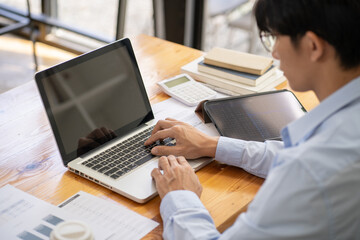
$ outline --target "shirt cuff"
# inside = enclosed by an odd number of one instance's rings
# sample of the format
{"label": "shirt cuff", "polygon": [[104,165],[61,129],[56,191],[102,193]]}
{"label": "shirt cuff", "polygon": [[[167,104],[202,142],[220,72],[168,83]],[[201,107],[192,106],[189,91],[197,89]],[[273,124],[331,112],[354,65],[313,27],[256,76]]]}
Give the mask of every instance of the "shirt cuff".
{"label": "shirt cuff", "polygon": [[160,206],[160,213],[164,222],[164,223],[174,214],[180,210],[185,209],[199,209],[201,208],[206,210],[206,209],[202,203],[199,198],[194,192],[186,190],[175,190],[177,191],[172,191],[166,194],[164,198],[162,200]]}
{"label": "shirt cuff", "polygon": [[246,148],[247,141],[241,140],[242,139],[237,139],[225,137],[220,137],[218,141],[215,157],[215,159],[224,163],[230,165],[241,167],[241,161],[244,149]]}

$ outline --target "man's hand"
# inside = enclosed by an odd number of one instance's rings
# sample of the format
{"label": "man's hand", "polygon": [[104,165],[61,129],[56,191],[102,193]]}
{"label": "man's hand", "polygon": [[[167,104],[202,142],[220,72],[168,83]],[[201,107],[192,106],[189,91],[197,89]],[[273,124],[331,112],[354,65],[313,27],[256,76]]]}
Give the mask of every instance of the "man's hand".
{"label": "man's hand", "polygon": [[165,120],[159,120],[152,132],[151,136],[145,143],[145,145],[150,145],[158,140],[162,140],[168,138],[168,137],[176,139],[176,146],[157,146],[152,149],[151,153],[155,155],[170,155],[183,156],[189,159],[193,159],[201,157],[215,157],[216,150],[218,139],[218,137],[211,137],[198,130],[194,127],[188,124],[176,120],[174,119],[168,118]]}
{"label": "man's hand", "polygon": [[[159,159],[159,168],[153,169],[151,175],[155,181],[156,187],[158,191],[161,200],[168,192],[176,190],[188,190],[193,192],[200,197],[202,192],[202,187],[197,176],[192,168],[184,157],[176,157],[172,155],[166,157],[164,156]],[[160,169],[163,170],[163,175],[160,170]]]}

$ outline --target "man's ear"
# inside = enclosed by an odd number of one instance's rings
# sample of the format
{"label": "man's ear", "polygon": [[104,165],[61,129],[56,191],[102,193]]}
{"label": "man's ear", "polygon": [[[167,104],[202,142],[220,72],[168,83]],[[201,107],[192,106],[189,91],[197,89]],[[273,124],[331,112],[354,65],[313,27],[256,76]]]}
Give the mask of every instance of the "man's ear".
{"label": "man's ear", "polygon": [[305,37],[306,41],[305,43],[309,53],[310,59],[311,61],[315,62],[321,60],[325,55],[326,42],[321,38],[313,32],[309,31],[305,33]]}

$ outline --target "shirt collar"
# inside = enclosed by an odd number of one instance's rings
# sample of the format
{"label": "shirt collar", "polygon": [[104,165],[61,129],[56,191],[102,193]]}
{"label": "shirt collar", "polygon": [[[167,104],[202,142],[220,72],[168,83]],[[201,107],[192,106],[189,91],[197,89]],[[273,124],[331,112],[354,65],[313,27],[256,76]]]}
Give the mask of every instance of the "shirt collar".
{"label": "shirt collar", "polygon": [[330,116],[348,104],[354,101],[360,97],[360,76],[359,76],[332,94],[324,100],[315,108],[299,119],[291,123],[285,127],[282,131],[282,135],[286,146],[298,144],[302,140],[308,138],[315,129]]}

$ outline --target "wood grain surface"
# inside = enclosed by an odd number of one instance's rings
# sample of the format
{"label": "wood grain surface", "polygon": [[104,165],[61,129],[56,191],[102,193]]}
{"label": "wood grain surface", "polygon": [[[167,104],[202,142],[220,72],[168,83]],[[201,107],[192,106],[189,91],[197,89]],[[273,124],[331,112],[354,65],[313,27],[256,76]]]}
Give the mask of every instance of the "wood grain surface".
{"label": "wood grain surface", "polygon": [[[56,205],[81,190],[102,198],[109,198],[143,215],[160,223],[161,224],[144,238],[146,239],[162,239],[162,223],[159,211],[160,200],[158,196],[145,204],[138,204],[88,180],[80,177],[68,171],[63,165],[51,130],[34,81],[30,82],[0,95],[0,187],[10,184],[36,197]],[[262,184],[264,180],[246,172],[241,169],[225,165],[217,161],[213,162],[196,173],[204,189],[201,199],[211,214],[219,231],[223,231],[230,226],[239,214],[244,211]],[[145,35],[140,35],[132,40],[133,46],[140,70],[145,83],[148,95],[152,104],[156,103],[168,98],[157,86],[156,82],[180,73],[180,67],[202,55],[200,51]],[[319,103],[312,92],[295,93],[308,111]],[[289,88],[288,83],[282,83],[277,89]]]}

